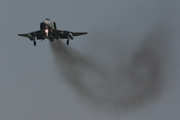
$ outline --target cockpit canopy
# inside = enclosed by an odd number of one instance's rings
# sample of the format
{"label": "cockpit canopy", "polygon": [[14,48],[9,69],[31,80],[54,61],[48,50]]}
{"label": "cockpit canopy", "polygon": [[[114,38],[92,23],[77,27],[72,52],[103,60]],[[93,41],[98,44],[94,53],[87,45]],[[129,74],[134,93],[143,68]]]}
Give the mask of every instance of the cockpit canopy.
{"label": "cockpit canopy", "polygon": [[44,20],[51,21],[49,20],[51,19],[47,18]]}

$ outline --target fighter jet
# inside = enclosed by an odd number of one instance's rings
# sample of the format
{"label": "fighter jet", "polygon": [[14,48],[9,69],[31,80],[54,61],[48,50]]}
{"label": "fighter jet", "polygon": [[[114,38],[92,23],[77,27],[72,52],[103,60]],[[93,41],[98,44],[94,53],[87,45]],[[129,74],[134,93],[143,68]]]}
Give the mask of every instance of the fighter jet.
{"label": "fighter jet", "polygon": [[67,39],[67,45],[69,45],[69,39],[73,40],[74,38],[74,36],[78,36],[87,34],[87,32],[74,32],[63,30],[58,30],[56,26],[56,23],[55,22],[51,22],[49,18],[47,18],[42,22],[40,24],[40,30],[29,33],[23,34],[18,34],[18,36],[28,37],[31,41],[33,41],[34,46],[36,46],[36,39],[39,40],[43,40],[47,39],[51,41],[54,41],[56,38],[56,40],[61,39]]}

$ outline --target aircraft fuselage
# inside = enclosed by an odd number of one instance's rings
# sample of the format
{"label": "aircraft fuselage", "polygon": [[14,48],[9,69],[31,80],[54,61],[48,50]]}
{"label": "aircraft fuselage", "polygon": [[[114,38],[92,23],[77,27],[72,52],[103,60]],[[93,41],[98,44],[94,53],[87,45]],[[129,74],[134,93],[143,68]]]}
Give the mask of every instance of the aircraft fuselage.
{"label": "aircraft fuselage", "polygon": [[38,40],[42,40],[47,39],[51,41],[54,41],[54,39],[67,39],[67,45],[69,45],[69,40],[73,40],[74,36],[78,36],[87,34],[87,32],[74,32],[63,30],[58,30],[56,27],[56,23],[54,22],[50,22],[50,20],[51,19],[47,18],[42,22],[40,24],[40,30],[35,31],[28,33],[22,34],[18,34],[18,36],[26,37],[30,39],[32,41],[33,41],[34,46],[36,46],[36,39]]}
{"label": "aircraft fuselage", "polygon": [[[46,20],[40,23],[40,29],[42,33],[43,33],[45,38],[49,39],[50,41],[54,41],[54,35],[53,30],[56,30],[56,23],[55,22],[51,22],[48,20]],[[58,37],[55,38],[58,39]]]}

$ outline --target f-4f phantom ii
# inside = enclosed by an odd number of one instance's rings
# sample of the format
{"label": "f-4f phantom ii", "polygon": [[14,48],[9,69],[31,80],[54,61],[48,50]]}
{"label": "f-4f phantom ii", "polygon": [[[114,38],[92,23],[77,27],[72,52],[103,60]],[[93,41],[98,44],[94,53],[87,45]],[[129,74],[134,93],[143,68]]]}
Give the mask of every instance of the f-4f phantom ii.
{"label": "f-4f phantom ii", "polygon": [[74,32],[63,30],[57,30],[56,23],[54,22],[50,22],[50,20],[51,19],[47,18],[42,22],[40,24],[40,30],[25,34],[18,34],[18,36],[28,37],[31,41],[33,41],[34,46],[36,46],[36,39],[39,40],[49,39],[50,41],[54,41],[55,39],[59,40],[57,39],[67,39],[67,45],[69,45],[69,39],[73,40],[74,36],[78,36],[83,35],[88,33],[86,32]]}

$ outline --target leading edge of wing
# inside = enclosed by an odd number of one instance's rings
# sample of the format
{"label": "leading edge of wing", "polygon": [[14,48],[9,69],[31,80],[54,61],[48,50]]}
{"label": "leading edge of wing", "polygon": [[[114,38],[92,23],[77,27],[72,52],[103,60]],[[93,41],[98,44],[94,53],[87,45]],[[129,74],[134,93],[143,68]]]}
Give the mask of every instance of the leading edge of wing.
{"label": "leading edge of wing", "polygon": [[69,32],[72,33],[73,36],[78,36],[88,34],[87,32]]}
{"label": "leading edge of wing", "polygon": [[34,35],[30,33],[26,33],[28,34],[18,34],[18,36],[26,37],[30,39],[29,40],[33,41],[34,39]]}
{"label": "leading edge of wing", "polygon": [[63,35],[63,34],[70,33],[74,36],[78,36],[88,34],[87,32],[74,32],[63,30],[54,30],[54,31]]}
{"label": "leading edge of wing", "polygon": [[31,40],[33,40],[34,37],[36,37],[41,34],[41,30],[39,30],[34,32],[22,34],[18,34],[18,36],[27,37]]}
{"label": "leading edge of wing", "polygon": [[37,30],[39,31],[34,31],[34,32],[22,34],[18,34],[18,36],[28,37],[29,34],[30,34],[35,37],[38,35],[36,34],[41,34],[41,30]]}
{"label": "leading edge of wing", "polygon": [[29,34],[18,34],[18,36],[27,37],[29,37]]}

